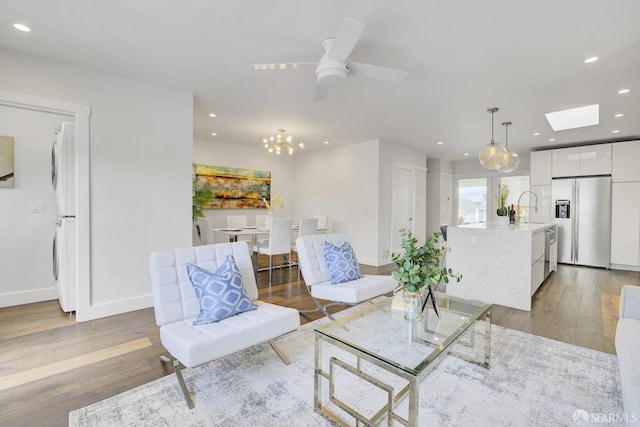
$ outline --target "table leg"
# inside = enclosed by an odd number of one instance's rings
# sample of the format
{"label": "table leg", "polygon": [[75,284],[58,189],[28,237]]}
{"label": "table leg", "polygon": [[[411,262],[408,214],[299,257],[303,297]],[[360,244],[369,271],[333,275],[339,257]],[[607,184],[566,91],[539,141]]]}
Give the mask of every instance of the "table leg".
{"label": "table leg", "polygon": [[485,341],[484,350],[485,356],[484,361],[484,365],[486,368],[490,368],[491,358],[491,310],[489,310],[485,317]]}
{"label": "table leg", "polygon": [[317,412],[321,412],[321,389],[322,381],[321,377],[322,365],[322,342],[317,334],[315,336],[315,347],[314,388],[314,410]]}

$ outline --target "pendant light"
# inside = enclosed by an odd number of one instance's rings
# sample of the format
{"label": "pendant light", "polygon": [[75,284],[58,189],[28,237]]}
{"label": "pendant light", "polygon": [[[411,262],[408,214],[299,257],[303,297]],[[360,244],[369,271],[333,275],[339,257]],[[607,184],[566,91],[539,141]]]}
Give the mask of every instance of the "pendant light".
{"label": "pendant light", "polygon": [[495,143],[494,138],[494,124],[493,117],[494,113],[499,109],[494,107],[487,110],[492,116],[492,134],[490,143],[485,146],[479,153],[479,160],[482,166],[488,169],[496,169],[499,159],[503,160],[506,153],[505,148]]}
{"label": "pendant light", "polygon": [[505,126],[505,151],[504,156],[501,161],[496,164],[496,169],[501,172],[510,172],[514,170],[518,167],[520,160],[518,154],[512,150],[508,150],[508,128],[513,122],[504,122],[501,124]]}

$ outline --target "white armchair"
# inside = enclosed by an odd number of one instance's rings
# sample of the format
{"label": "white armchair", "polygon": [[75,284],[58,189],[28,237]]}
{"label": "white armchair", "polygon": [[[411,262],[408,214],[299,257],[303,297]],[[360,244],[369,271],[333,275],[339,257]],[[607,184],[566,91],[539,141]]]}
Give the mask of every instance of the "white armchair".
{"label": "white armchair", "polygon": [[[347,282],[336,284],[331,284],[331,273],[324,254],[324,241],[339,246],[348,241],[345,233],[335,233],[333,234],[321,234],[298,237],[296,243],[299,267],[308,290],[317,307],[315,310],[298,310],[302,313],[320,311],[327,317],[333,321],[332,316],[327,312],[326,308],[333,305],[353,305],[393,291],[398,285],[396,280],[390,275],[365,275],[361,278]],[[323,305],[317,300],[328,300],[333,302]]]}
{"label": "white armchair", "polygon": [[[156,323],[160,328],[160,336],[162,344],[170,353],[173,366],[189,408],[194,406],[181,373],[178,361],[188,368],[197,366],[263,342],[268,342],[285,363],[289,363],[285,355],[277,348],[272,340],[277,337],[297,329],[300,324],[299,313],[293,309],[259,301],[254,271],[247,244],[243,242],[234,242],[184,248],[151,253],[150,258],[150,271]],[[234,257],[241,274],[243,286],[248,296],[258,309],[237,314],[216,322],[202,325],[192,325],[200,310],[199,302],[188,275],[186,267],[186,263],[195,264],[214,273],[230,253]],[[169,362],[169,358],[163,357],[162,361]]]}

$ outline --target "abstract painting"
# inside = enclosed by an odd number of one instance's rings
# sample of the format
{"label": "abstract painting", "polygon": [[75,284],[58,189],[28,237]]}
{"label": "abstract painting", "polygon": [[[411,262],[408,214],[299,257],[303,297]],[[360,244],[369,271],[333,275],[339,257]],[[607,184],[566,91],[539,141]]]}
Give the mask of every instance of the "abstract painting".
{"label": "abstract painting", "polygon": [[0,187],[14,187],[14,137],[0,136]]}
{"label": "abstract painting", "polygon": [[194,164],[194,170],[196,181],[206,188],[211,190],[216,197],[210,206],[204,206],[205,209],[262,209],[266,208],[263,198],[270,200],[271,172],[237,168],[213,166]]}

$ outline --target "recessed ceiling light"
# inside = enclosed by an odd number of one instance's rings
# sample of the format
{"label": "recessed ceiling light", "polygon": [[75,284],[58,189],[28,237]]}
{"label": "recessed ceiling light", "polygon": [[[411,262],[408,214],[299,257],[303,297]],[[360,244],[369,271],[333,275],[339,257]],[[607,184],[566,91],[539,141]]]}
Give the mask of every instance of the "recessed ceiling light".
{"label": "recessed ceiling light", "polygon": [[436,145],[443,145],[443,142],[441,141],[436,143],[438,144]]}
{"label": "recessed ceiling light", "polygon": [[599,58],[594,56],[592,57],[587,58],[584,62],[587,63],[591,63],[596,62]]}
{"label": "recessed ceiling light", "polygon": [[618,133],[621,131],[619,130],[613,130],[612,133]]}
{"label": "recessed ceiling light", "polygon": [[215,113],[211,113],[210,112],[209,117],[215,118],[216,116],[216,114]]}
{"label": "recessed ceiling light", "polygon": [[553,138],[548,139],[549,142],[553,142],[556,140]]}
{"label": "recessed ceiling light", "polygon": [[26,32],[30,32],[32,30],[27,26],[23,24],[17,23],[13,25],[14,28],[20,31]]}
{"label": "recessed ceiling light", "polygon": [[324,144],[329,144],[329,141],[324,141]]}
{"label": "recessed ceiling light", "polygon": [[469,156],[469,153],[464,153],[464,156]]}
{"label": "recessed ceiling light", "polygon": [[617,113],[619,114],[615,114],[614,117],[617,118],[623,117],[625,115],[622,113]]}
{"label": "recessed ceiling light", "polygon": [[622,89],[618,91],[618,94],[625,94],[630,92],[630,89]]}
{"label": "recessed ceiling light", "polygon": [[558,131],[585,127],[599,124],[599,104],[595,104],[586,106],[544,114],[547,120],[554,131]]}
{"label": "recessed ceiling light", "polygon": [[213,136],[217,136],[217,133],[213,132],[210,134]]}
{"label": "recessed ceiling light", "polygon": [[533,133],[534,136],[538,136],[541,134],[538,132]]}

